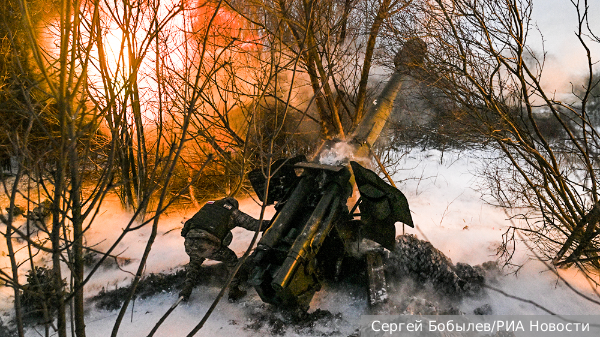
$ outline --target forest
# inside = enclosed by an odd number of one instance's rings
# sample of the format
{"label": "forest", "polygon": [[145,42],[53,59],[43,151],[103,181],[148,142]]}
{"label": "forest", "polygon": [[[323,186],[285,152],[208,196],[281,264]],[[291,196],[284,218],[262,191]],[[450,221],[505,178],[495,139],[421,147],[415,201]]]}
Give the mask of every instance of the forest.
{"label": "forest", "polygon": [[[380,175],[401,185],[416,152],[433,151],[440,161],[462,154],[478,157],[478,195],[486,206],[501,213],[510,224],[503,228],[493,258],[503,268],[519,271],[519,248],[544,265],[552,276],[563,281],[562,270],[578,274],[591,290],[591,295],[576,291],[571,295],[599,305],[600,265],[600,99],[600,28],[591,16],[599,5],[587,0],[564,1],[576,20],[570,34],[584,63],[583,71],[569,73],[569,93],[558,92],[547,84],[552,80],[545,70],[552,57],[536,41],[552,40],[538,28],[532,13],[539,2],[531,0],[53,0],[7,0],[0,4],[0,229],[0,285],[7,321],[0,321],[0,335],[17,336],[33,336],[30,310],[36,311],[41,336],[95,336],[86,328],[93,304],[90,298],[98,294],[109,263],[128,276],[109,334],[117,336],[144,285],[155,274],[147,266],[164,235],[181,227],[179,221],[209,200],[230,196],[241,199],[261,221],[271,211],[256,198],[247,173],[302,154],[312,161],[328,143],[348,141],[363,128],[369,112],[383,109],[386,85],[396,80],[399,94],[389,102],[390,117],[378,122],[383,130],[377,141],[366,140],[368,165]],[[244,258],[251,252],[257,236],[237,244]],[[136,240],[135,258],[123,247]],[[263,170],[267,183],[277,171]]]}

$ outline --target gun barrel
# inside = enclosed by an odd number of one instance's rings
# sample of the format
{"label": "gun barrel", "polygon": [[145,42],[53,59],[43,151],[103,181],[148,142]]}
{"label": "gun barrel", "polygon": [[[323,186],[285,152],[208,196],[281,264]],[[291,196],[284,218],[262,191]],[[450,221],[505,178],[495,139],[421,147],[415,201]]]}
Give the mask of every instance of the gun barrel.
{"label": "gun barrel", "polygon": [[290,197],[286,202],[281,211],[277,215],[269,229],[264,234],[258,245],[266,246],[269,248],[273,248],[283,235],[289,231],[289,227],[293,224],[292,220],[295,216],[301,204],[308,194],[309,194],[311,185],[309,181],[311,178],[307,176],[302,178]]}
{"label": "gun barrel", "polygon": [[382,131],[391,113],[394,101],[407,76],[402,72],[396,71],[387,83],[377,100],[377,104],[376,108],[369,111],[364,117],[351,136],[352,140],[360,144],[364,144],[373,145]]}
{"label": "gun barrel", "polygon": [[320,229],[312,239],[310,244],[311,252],[318,252],[321,246],[329,234],[334,225],[334,220],[338,215],[340,210],[340,206],[339,208],[341,198],[338,195],[332,202],[331,210],[328,215],[324,222],[326,225]]}
{"label": "gun barrel", "polygon": [[[291,248],[286,259],[279,270],[275,275],[271,284],[274,289],[282,289],[287,287],[291,281],[299,264],[310,259],[308,256],[311,250],[310,246],[312,239],[318,231],[320,227],[323,223],[323,219],[326,215],[328,210],[333,211],[332,207],[335,203],[332,202],[337,196],[339,188],[338,184],[332,184],[332,186],[321,198],[315,209],[306,223],[301,233],[299,234]],[[332,224],[325,224],[326,226]]]}

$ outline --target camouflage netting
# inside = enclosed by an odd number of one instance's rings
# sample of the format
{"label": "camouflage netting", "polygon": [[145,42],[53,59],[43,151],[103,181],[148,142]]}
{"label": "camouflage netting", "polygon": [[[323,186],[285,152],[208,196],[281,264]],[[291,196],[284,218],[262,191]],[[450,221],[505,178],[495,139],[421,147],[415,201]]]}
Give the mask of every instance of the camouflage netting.
{"label": "camouflage netting", "polygon": [[390,252],[385,265],[386,271],[392,279],[401,280],[408,277],[414,280],[417,285],[431,285],[435,292],[441,295],[452,298],[461,298],[465,296],[472,296],[480,294],[483,288],[485,271],[483,267],[479,266],[474,267],[467,264],[459,263],[455,266],[450,259],[437,249],[429,242],[421,240],[410,234],[396,237],[395,251]]}

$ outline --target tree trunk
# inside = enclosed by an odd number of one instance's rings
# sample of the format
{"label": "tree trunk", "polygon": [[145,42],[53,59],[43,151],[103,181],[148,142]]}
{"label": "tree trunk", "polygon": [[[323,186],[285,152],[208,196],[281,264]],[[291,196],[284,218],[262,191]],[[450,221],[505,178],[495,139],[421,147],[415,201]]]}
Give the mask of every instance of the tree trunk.
{"label": "tree trunk", "polygon": [[11,207],[8,215],[6,233],[6,241],[8,254],[10,261],[11,267],[14,296],[14,301],[15,317],[17,324],[17,328],[18,336],[20,337],[24,336],[23,318],[21,302],[21,296],[19,287],[18,272],[18,265],[16,260],[15,255],[14,249],[12,243],[12,226],[13,224],[12,217],[13,219],[12,212],[14,208],[14,200],[11,200]]}
{"label": "tree trunk", "polygon": [[83,226],[82,207],[81,192],[82,194],[80,171],[76,147],[77,143],[73,141],[70,145],[69,153],[71,176],[71,188],[70,192],[73,234],[73,268],[72,273],[74,281],[74,302],[75,330],[77,337],[85,337],[84,304],[84,291],[83,287],[84,273],[83,242]]}
{"label": "tree trunk", "polygon": [[367,87],[372,58],[373,56],[377,37],[381,26],[388,12],[391,0],[383,0],[371,27],[369,38],[367,42],[359,87],[357,95],[357,100],[356,111],[354,120],[356,126],[361,120],[363,116],[366,97]]}
{"label": "tree trunk", "polygon": [[[554,260],[555,265],[562,265],[577,262],[585,251],[590,251],[586,254],[591,254],[594,250],[594,246],[591,244],[593,239],[598,235],[597,230],[600,219],[600,204],[595,204],[593,208],[581,219],[580,223],[571,234],[562,248],[559,252]],[[569,256],[563,261],[559,261],[573,244],[573,243],[578,241],[579,243],[577,246]],[[585,226],[585,232],[582,231]]]}

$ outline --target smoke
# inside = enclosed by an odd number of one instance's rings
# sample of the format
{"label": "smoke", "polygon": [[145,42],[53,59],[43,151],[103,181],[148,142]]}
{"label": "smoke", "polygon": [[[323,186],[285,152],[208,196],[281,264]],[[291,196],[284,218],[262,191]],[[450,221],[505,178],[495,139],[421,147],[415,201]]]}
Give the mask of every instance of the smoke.
{"label": "smoke", "polygon": [[331,147],[322,151],[319,157],[319,163],[326,165],[342,165],[347,164],[349,160],[355,159],[354,154],[357,150],[355,146],[350,144],[346,142],[337,142]]}

